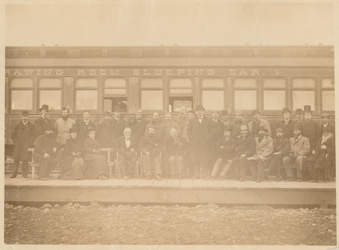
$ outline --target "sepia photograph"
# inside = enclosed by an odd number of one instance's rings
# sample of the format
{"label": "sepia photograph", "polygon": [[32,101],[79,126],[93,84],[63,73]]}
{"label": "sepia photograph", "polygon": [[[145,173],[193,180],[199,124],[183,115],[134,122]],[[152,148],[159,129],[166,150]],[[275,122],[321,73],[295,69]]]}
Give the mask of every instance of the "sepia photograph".
{"label": "sepia photograph", "polygon": [[250,1],[194,0],[38,1],[12,1],[4,4],[4,27],[3,80],[3,149],[3,244],[4,248],[61,245],[84,247],[100,245],[132,247],[153,246],[211,247],[215,246],[264,249],[279,247],[294,249],[317,247],[311,249],[334,249],[337,244],[336,186],[335,99],[335,22],[337,1]]}

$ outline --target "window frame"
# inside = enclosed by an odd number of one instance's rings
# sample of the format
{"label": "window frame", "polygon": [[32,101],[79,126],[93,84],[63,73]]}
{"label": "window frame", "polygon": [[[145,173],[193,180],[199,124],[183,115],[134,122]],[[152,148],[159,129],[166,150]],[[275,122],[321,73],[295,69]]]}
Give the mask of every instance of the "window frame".
{"label": "window frame", "polygon": [[[334,115],[335,113],[335,103],[334,104],[334,110],[324,110],[323,107],[323,91],[333,91],[335,96],[335,93],[335,77],[333,76],[321,76],[323,77],[319,77],[319,94],[320,106],[320,110],[321,112],[325,112]],[[322,85],[323,80],[325,80],[326,79],[332,79],[334,82],[334,87],[332,88],[323,88]],[[334,102],[336,98],[336,96],[334,99]]]}
{"label": "window frame", "polygon": [[[260,77],[258,76],[235,76],[233,77],[232,78],[232,101],[233,109],[236,110],[235,103],[236,103],[235,96],[235,91],[239,90],[240,91],[247,91],[252,90],[256,91],[256,107],[250,110],[240,110],[242,111],[244,115],[251,115],[253,110],[258,110],[261,105],[260,98],[261,90]],[[256,88],[236,88],[235,85],[235,81],[238,79],[254,79],[256,82]]]}
{"label": "window frame", "polygon": [[[200,98],[202,106],[203,104],[203,91],[218,91],[222,90],[224,99],[223,102],[223,109],[221,110],[225,110],[227,106],[227,82],[225,77],[223,76],[210,76],[208,77],[201,77],[199,86],[200,88]],[[203,87],[203,81],[207,79],[218,79],[222,80],[223,84],[223,87]],[[211,110],[206,109],[207,112],[210,112]]]}
{"label": "window frame", "polygon": [[[266,77],[261,77],[260,82],[261,80],[260,86],[261,84],[261,97],[262,95],[260,106],[263,114],[281,114],[283,108],[289,106],[288,103],[289,103],[288,96],[288,87],[289,83],[288,78],[287,76],[264,76]],[[265,91],[283,91],[281,90],[285,91],[285,102],[284,107],[280,110],[270,110],[264,109],[264,104]],[[265,88],[264,84],[266,79],[281,79],[285,80],[285,88]]]}
{"label": "window frame", "polygon": [[[11,76],[13,77],[8,77],[8,92],[9,96],[8,100],[9,104],[8,111],[10,113],[17,114],[21,114],[22,111],[24,111],[24,109],[16,109],[12,109],[12,90],[31,90],[32,92],[32,109],[25,109],[27,111],[31,114],[36,110],[36,92],[37,86],[36,81],[36,77],[32,76]],[[30,88],[20,88],[12,87],[12,81],[16,79],[31,79],[32,81],[32,87]]]}
{"label": "window frame", "polygon": [[[318,77],[312,76],[294,76],[290,77],[290,92],[289,90],[290,98],[290,104],[291,110],[294,110],[298,108],[304,109],[304,106],[294,108],[293,92],[296,91],[314,92],[314,107],[311,107],[311,110],[313,110],[315,114],[319,113],[318,104],[318,86],[319,86]],[[296,79],[313,79],[315,83],[315,84],[314,88],[307,88],[309,89],[301,88],[297,88],[293,87],[293,81]],[[306,102],[304,105],[308,105]]]}
{"label": "window frame", "polygon": [[[142,77],[139,77],[139,97],[140,95],[139,103],[139,108],[146,112],[165,112],[167,111],[166,107],[168,107],[168,101],[166,98],[167,94],[168,96],[168,90],[167,92],[168,86],[167,86],[168,81],[166,81],[165,77],[159,76],[146,76]],[[160,90],[163,92],[162,99],[163,97],[162,104],[162,109],[156,110],[158,109],[153,109],[151,110],[147,109],[143,109],[142,104],[142,91],[144,90],[154,90]],[[163,84],[161,88],[160,87],[156,88],[146,88],[142,87],[142,81],[146,79],[159,79],[161,80]]]}
{"label": "window frame", "polygon": [[[84,110],[88,110],[88,109],[81,110],[77,109],[77,102],[76,104],[77,96],[77,91],[80,90],[96,90],[97,92],[97,109],[89,110],[91,113],[99,113],[100,107],[100,98],[101,92],[100,94],[100,89],[102,89],[100,86],[100,78],[98,77],[92,76],[88,76],[86,77],[74,77],[74,92],[73,96],[74,100],[73,103],[74,111],[77,112],[83,112]],[[77,81],[80,79],[96,79],[97,81],[97,88],[89,87],[84,88],[82,87],[77,87]]]}
{"label": "window frame", "polygon": [[[53,76],[45,76],[43,77],[38,77],[37,80],[37,101],[36,99],[37,105],[37,112],[39,112],[40,107],[41,109],[42,102],[40,105],[40,91],[43,90],[60,90],[61,92],[61,101],[60,106],[61,104],[61,109],[59,110],[50,110],[49,108],[49,113],[53,114],[54,113],[59,113],[61,112],[63,107],[64,107],[64,79],[63,77]],[[40,81],[43,79],[60,79],[61,83],[61,84],[60,88],[40,88]]]}

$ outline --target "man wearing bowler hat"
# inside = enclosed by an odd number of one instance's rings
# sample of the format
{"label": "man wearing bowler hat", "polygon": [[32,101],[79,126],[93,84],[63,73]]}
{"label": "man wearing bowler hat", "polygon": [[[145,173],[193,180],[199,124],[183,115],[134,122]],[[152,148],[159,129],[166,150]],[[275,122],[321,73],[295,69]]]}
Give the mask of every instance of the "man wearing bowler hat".
{"label": "man wearing bowler hat", "polygon": [[258,136],[258,127],[260,126],[264,126],[267,130],[267,135],[271,136],[271,129],[268,121],[261,118],[261,114],[259,110],[255,110],[252,112],[253,120],[248,123],[248,125],[249,133],[254,137]]}
{"label": "man wearing bowler hat", "polygon": [[233,138],[239,138],[241,137],[240,128],[243,125],[245,125],[242,118],[243,118],[242,115],[242,111],[240,110],[236,110],[235,113],[235,117],[234,121],[232,125],[232,134]]}
{"label": "man wearing bowler hat", "polygon": [[80,119],[76,121],[76,125],[78,132],[78,137],[80,142],[83,143],[84,143],[85,139],[87,139],[87,132],[88,128],[92,127],[96,127],[95,126],[93,122],[89,120],[90,116],[90,112],[89,110],[85,110],[83,113],[83,119]]}
{"label": "man wearing bowler hat", "polygon": [[295,123],[302,123],[304,119],[303,118],[303,110],[301,108],[297,108],[295,113],[296,117],[296,119]]}
{"label": "man wearing bowler hat", "polygon": [[250,168],[254,179],[258,182],[262,181],[264,177],[264,172],[263,170],[267,167],[271,160],[273,156],[274,145],[273,144],[273,139],[269,136],[267,136],[267,129],[263,126],[259,126],[258,129],[258,136],[254,138],[256,145],[256,151],[254,155],[247,158],[250,164]]}
{"label": "man wearing bowler hat", "polygon": [[329,130],[332,134],[334,138],[335,136],[335,126],[329,122],[330,115],[327,113],[323,113],[322,116],[322,123],[320,127],[320,135],[322,135],[324,130],[324,128],[329,128]]}
{"label": "man wearing bowler hat", "polygon": [[124,121],[121,117],[121,109],[119,106],[115,106],[117,107],[114,107],[113,117],[111,121],[111,123],[112,139],[114,144],[112,145],[115,145],[118,138],[123,136],[124,134],[123,132],[126,126]]}
{"label": "man wearing bowler hat", "polygon": [[192,160],[194,165],[192,174],[194,178],[200,178],[200,170],[202,174],[205,179],[209,179],[208,163],[209,157],[209,148],[210,146],[208,142],[209,138],[211,134],[211,122],[204,114],[204,109],[202,105],[197,105],[195,111],[196,117],[190,120],[187,131],[189,142],[192,147]]}
{"label": "man wearing bowler hat", "polygon": [[49,106],[45,104],[43,104],[41,108],[38,110],[41,112],[41,116],[35,120],[34,125],[36,136],[36,138],[44,134],[45,128],[48,124],[51,125],[53,125],[52,121],[49,118],[48,111],[49,113]]}
{"label": "man wearing bowler hat", "polygon": [[20,160],[23,162],[22,169],[22,176],[27,179],[28,169],[28,162],[30,157],[28,150],[29,146],[34,142],[35,136],[35,132],[34,127],[28,120],[29,113],[23,110],[20,123],[16,125],[14,130],[11,136],[15,146],[14,149],[14,156],[13,154],[14,162],[13,169],[10,178],[15,178],[17,175]]}
{"label": "man wearing bowler hat", "polygon": [[297,181],[301,181],[302,179],[302,173],[304,170],[304,162],[307,157],[310,153],[310,142],[308,138],[302,135],[302,129],[301,124],[295,124],[294,129],[294,137],[290,138],[290,142],[291,146],[289,155],[283,158],[283,164],[286,170],[287,178],[288,176],[288,181],[292,181],[293,179],[293,174],[291,166],[292,162],[295,162],[297,166]]}
{"label": "man wearing bowler hat", "polygon": [[292,121],[291,117],[291,113],[290,109],[285,107],[282,112],[283,116],[283,120],[281,121],[279,121],[277,128],[282,128],[284,133],[284,137],[288,139],[294,136],[293,132],[294,124],[296,124]]}
{"label": "man wearing bowler hat", "polygon": [[309,105],[305,105],[304,108],[304,120],[301,124],[302,128],[302,134],[309,139],[310,143],[311,153],[314,154],[315,152],[315,147],[316,143],[320,136],[319,131],[320,130],[318,124],[312,119],[312,115],[311,106]]}

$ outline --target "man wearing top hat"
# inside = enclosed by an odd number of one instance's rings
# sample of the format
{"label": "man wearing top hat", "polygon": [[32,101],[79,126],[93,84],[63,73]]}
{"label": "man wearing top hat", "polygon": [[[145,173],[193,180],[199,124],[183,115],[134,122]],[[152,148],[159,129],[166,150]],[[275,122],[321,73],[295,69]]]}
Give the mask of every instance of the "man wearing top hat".
{"label": "man wearing top hat", "polygon": [[90,116],[90,112],[89,110],[85,110],[83,113],[83,119],[77,120],[76,125],[78,133],[78,138],[81,143],[84,143],[84,141],[87,137],[87,131],[89,127],[95,127],[94,123],[93,122],[89,120]]}
{"label": "man wearing top hat", "polygon": [[190,145],[192,146],[192,150],[193,172],[192,174],[193,178],[200,178],[200,170],[202,175],[205,179],[209,179],[209,171],[208,167],[209,153],[209,149],[210,145],[209,143],[209,138],[211,134],[211,121],[204,114],[204,109],[202,105],[197,105],[195,111],[196,117],[191,120],[188,126],[187,132],[189,140]]}
{"label": "man wearing top hat", "polygon": [[241,110],[236,110],[235,113],[235,117],[234,121],[232,125],[232,134],[233,138],[239,138],[241,137],[240,128],[243,125],[245,125],[243,121],[242,112]]}
{"label": "man wearing top hat", "polygon": [[296,124],[292,121],[291,117],[291,113],[290,109],[285,107],[282,112],[283,116],[283,120],[281,121],[279,121],[277,128],[282,128],[284,132],[284,137],[288,139],[294,136],[293,132],[294,124]]}
{"label": "man wearing top hat", "polygon": [[15,178],[17,175],[20,160],[23,162],[22,169],[22,176],[27,179],[28,169],[28,162],[30,158],[28,150],[29,146],[34,142],[35,136],[35,132],[34,127],[28,120],[29,115],[27,111],[22,111],[21,122],[15,126],[15,128],[11,136],[15,146],[14,149],[14,156],[13,154],[14,163],[12,172],[9,178]]}
{"label": "man wearing top hat", "polygon": [[302,123],[304,119],[303,118],[303,110],[301,108],[297,108],[295,112],[296,118],[295,124],[296,123]]}
{"label": "man wearing top hat", "polygon": [[117,107],[114,107],[113,117],[111,121],[111,127],[112,135],[113,145],[115,145],[118,138],[122,136],[123,136],[123,132],[126,126],[124,121],[121,117],[121,110],[119,106],[115,106]]}
{"label": "man wearing top hat", "polygon": [[327,113],[323,113],[322,116],[322,123],[320,127],[320,135],[322,135],[324,130],[324,128],[329,128],[329,130],[332,134],[334,138],[335,136],[335,126],[329,122],[330,115]]}
{"label": "man wearing top hat", "polygon": [[316,181],[321,182],[325,182],[325,169],[330,167],[331,161],[335,154],[335,142],[331,130],[328,126],[324,127],[322,136],[317,142],[315,149],[315,154],[310,156],[306,160],[306,167],[309,172],[311,176],[311,183]]}
{"label": "man wearing top hat", "polygon": [[253,120],[248,123],[248,125],[249,133],[254,137],[258,136],[258,127],[261,126],[265,127],[267,130],[267,135],[271,136],[271,129],[268,121],[261,118],[261,114],[259,110],[255,110],[252,112]]}
{"label": "man wearing top hat", "polygon": [[269,136],[267,136],[267,129],[263,126],[259,126],[258,129],[258,136],[254,138],[256,146],[256,151],[254,155],[247,158],[249,162],[251,171],[253,177],[257,182],[261,182],[263,180],[264,176],[264,172],[263,170],[267,167],[271,160],[273,156],[274,145],[273,144],[273,139]]}
{"label": "man wearing top hat", "polygon": [[302,129],[301,124],[295,124],[294,127],[294,137],[290,138],[290,142],[291,146],[289,155],[283,158],[283,163],[288,178],[288,182],[293,180],[293,174],[291,166],[292,163],[295,162],[297,166],[297,181],[301,181],[302,179],[302,173],[304,170],[304,164],[305,160],[310,153],[310,142],[308,138],[302,135]]}
{"label": "man wearing top hat", "polygon": [[281,128],[277,128],[276,131],[276,136],[273,140],[274,147],[273,156],[268,168],[264,170],[269,173],[267,174],[274,174],[276,177],[276,181],[281,181],[282,179],[280,168],[282,165],[282,159],[288,155],[290,151],[290,140],[284,137],[284,130]]}
{"label": "man wearing top hat", "polygon": [[312,119],[312,115],[311,106],[309,105],[305,105],[304,108],[304,120],[301,124],[302,128],[302,134],[309,139],[310,143],[311,153],[314,154],[315,152],[315,146],[318,139],[320,137],[319,132],[319,127],[317,123],[313,120]]}
{"label": "man wearing top hat", "polygon": [[45,128],[48,125],[46,124],[53,125],[52,121],[50,120],[48,115],[49,107],[48,105],[44,104],[43,104],[41,108],[38,110],[41,112],[41,116],[35,120],[34,125],[36,136],[36,138],[44,134]]}
{"label": "man wearing top hat", "polygon": [[69,112],[70,112],[68,107],[64,107],[62,110],[62,117],[56,120],[54,127],[57,133],[57,140],[56,138],[57,143],[61,145],[65,145],[65,142],[70,138],[70,134],[69,132],[72,127],[76,124],[75,120],[71,119],[69,116]]}

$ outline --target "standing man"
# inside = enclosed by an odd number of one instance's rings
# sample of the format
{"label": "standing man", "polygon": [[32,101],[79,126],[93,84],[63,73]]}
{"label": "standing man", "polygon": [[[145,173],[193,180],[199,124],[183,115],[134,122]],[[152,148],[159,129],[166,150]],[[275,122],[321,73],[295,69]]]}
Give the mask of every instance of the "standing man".
{"label": "standing man", "polygon": [[295,124],[294,129],[294,137],[290,138],[291,149],[290,150],[289,156],[284,157],[283,160],[283,164],[286,170],[288,181],[292,181],[293,179],[293,174],[292,170],[291,165],[294,161],[297,165],[297,181],[301,182],[302,178],[302,171],[304,171],[304,162],[307,157],[310,153],[310,142],[308,138],[302,135],[302,128],[300,124]]}
{"label": "standing man", "polygon": [[127,112],[127,106],[124,102],[123,103],[121,98],[120,98],[115,99],[117,100],[117,105],[120,109],[120,112]]}
{"label": "standing man", "polygon": [[113,139],[113,132],[111,128],[111,119],[112,119],[110,111],[105,111],[104,116],[104,120],[100,122],[96,130],[95,139],[99,141],[101,147],[104,148],[113,148],[114,146]]}
{"label": "standing man", "polygon": [[256,151],[256,146],[255,142],[253,138],[249,133],[248,128],[245,124],[240,127],[241,137],[236,139],[235,148],[235,155],[236,155],[233,160],[232,168],[234,168],[235,166],[236,177],[238,180],[238,176],[240,181],[244,181],[244,178],[247,171],[249,167],[249,163],[247,158],[254,155]]}
{"label": "standing man", "polygon": [[299,109],[296,109],[295,116],[296,114],[296,119],[295,123],[302,123],[304,119],[303,118],[303,112],[301,108],[297,108]]}
{"label": "standing man", "polygon": [[159,137],[156,137],[154,127],[150,126],[148,128],[148,135],[141,138],[138,147],[139,150],[142,154],[142,163],[144,174],[145,172],[146,179],[151,179],[152,170],[154,167],[155,177],[157,180],[161,180],[161,176],[162,172],[160,160],[160,154],[163,147],[163,145]]}
{"label": "standing man", "polygon": [[322,123],[320,127],[320,135],[322,135],[324,130],[324,128],[329,128],[329,130],[332,134],[334,138],[335,136],[335,126],[329,122],[330,115],[327,113],[323,113],[322,116]]}
{"label": "standing man", "polygon": [[311,106],[309,105],[305,105],[304,108],[304,120],[301,124],[303,137],[304,136],[308,138],[310,143],[311,153],[314,154],[315,152],[315,147],[317,140],[322,136],[320,135],[319,134],[319,127],[317,123],[313,120],[312,119],[312,115]]}
{"label": "standing man", "polygon": [[48,124],[53,126],[53,124],[51,120],[50,121],[48,113],[49,109],[49,106],[45,104],[43,104],[41,108],[38,110],[41,112],[41,116],[35,120],[34,124],[36,137],[37,138],[41,135],[43,135],[45,131],[45,128]]}
{"label": "standing man", "polygon": [[152,127],[154,128],[155,132],[155,136],[159,138],[160,138],[161,130],[161,124],[159,120],[159,114],[158,112],[154,112],[152,116],[152,121],[146,125],[145,134],[145,136],[149,135],[149,128]]}
{"label": "standing man", "polygon": [[189,110],[187,113],[187,120],[185,123],[184,129],[182,131],[182,137],[185,141],[187,145],[184,157],[184,163],[185,161],[184,168],[184,174],[187,176],[193,177],[192,174],[194,172],[193,168],[192,155],[192,146],[189,142],[189,140],[187,132],[188,126],[192,119],[194,119],[195,115],[193,110]]}
{"label": "standing man", "polygon": [[121,120],[121,110],[119,106],[116,106],[114,109],[113,117],[111,121],[112,140],[113,145],[116,145],[117,139],[123,135],[124,128],[126,127],[124,122],[122,118]]}
{"label": "standing man", "polygon": [[72,127],[76,124],[75,120],[71,119],[69,116],[69,109],[66,107],[64,107],[62,111],[62,117],[56,120],[54,127],[57,133],[57,140],[56,138],[57,143],[63,146],[65,145],[66,140],[70,138],[70,134],[69,132]]}
{"label": "standing man", "polygon": [[217,153],[215,149],[218,141],[222,136],[224,127],[225,126],[223,122],[219,120],[219,111],[217,110],[212,110],[211,117],[212,117],[211,124],[211,129],[209,139],[209,159],[208,164],[209,172],[210,174],[213,167],[214,162],[216,161]]}
{"label": "standing man", "polygon": [[263,170],[267,167],[270,162],[272,158],[272,154],[274,149],[273,143],[273,139],[269,136],[267,136],[267,129],[263,126],[259,126],[258,129],[258,137],[254,138],[256,145],[256,151],[254,155],[248,158],[247,158],[250,164],[252,175],[254,180],[255,178],[257,182],[261,182],[264,178],[264,172]]}
{"label": "standing man", "polygon": [[38,175],[40,180],[47,180],[50,172],[55,168],[59,161],[58,149],[59,150],[61,146],[61,145],[56,142],[55,137],[53,133],[53,127],[49,126],[46,126],[45,130],[45,134],[40,136],[37,138],[34,152],[33,156],[36,162],[37,161],[41,166]]}
{"label": "standing man", "polygon": [[232,125],[232,134],[233,138],[239,138],[241,137],[240,128],[242,125],[246,125],[243,122],[242,111],[240,110],[236,110],[235,113],[235,119],[233,124]]}
{"label": "standing man", "polygon": [[76,122],[76,125],[78,133],[78,138],[80,142],[80,143],[84,143],[84,141],[87,137],[87,131],[90,126],[91,128],[95,127],[94,123],[89,120],[90,116],[90,111],[84,111],[83,114],[83,119]]}
{"label": "standing man", "polygon": [[187,114],[187,108],[185,106],[181,106],[180,109],[179,114],[176,120],[175,121],[178,125],[181,132],[182,133],[185,127],[186,123],[188,119]]}
{"label": "standing man", "polygon": [[134,138],[137,144],[138,144],[141,138],[145,133],[146,125],[147,127],[147,122],[146,120],[142,118],[142,111],[140,108],[135,114],[135,121],[131,127],[130,127],[132,131],[132,138]]}
{"label": "standing man", "polygon": [[127,126],[124,130],[124,136],[118,138],[116,146],[116,150],[118,153],[119,174],[126,180],[128,179],[136,173],[135,169],[136,157],[136,153],[137,145],[135,139],[131,138],[132,130],[128,127]]}
{"label": "standing man", "polygon": [[258,136],[258,127],[260,126],[264,126],[267,130],[267,135],[270,136],[271,136],[271,131],[270,126],[268,121],[261,118],[261,114],[260,111],[256,110],[255,109],[252,113],[253,117],[253,120],[248,123],[248,127],[250,134],[254,137]]}
{"label": "standing man", "polygon": [[283,120],[279,122],[277,127],[283,129],[285,138],[289,139],[290,138],[294,136],[293,131],[294,126],[294,122],[291,119],[291,110],[290,112],[289,108],[284,108],[282,112],[283,114]]}
{"label": "standing man", "polygon": [[224,128],[226,128],[230,129],[231,133],[233,129],[233,123],[230,118],[229,115],[229,114],[227,110],[223,110],[222,112],[221,110],[221,120],[224,125]]}
{"label": "standing man", "polygon": [[205,179],[209,179],[208,163],[209,157],[209,145],[208,140],[210,136],[211,132],[211,122],[204,114],[204,109],[202,105],[196,105],[196,118],[192,119],[189,124],[187,131],[189,142],[192,147],[192,159],[194,166],[194,172],[192,173],[194,178],[200,178],[200,170],[202,174]]}
{"label": "standing man", "polygon": [[14,156],[13,154],[14,162],[13,169],[10,178],[15,178],[17,175],[20,160],[23,162],[22,169],[22,176],[27,179],[28,169],[28,162],[30,157],[28,150],[29,146],[34,142],[35,136],[35,132],[34,127],[28,120],[29,115],[28,111],[22,111],[21,119],[20,123],[16,125],[14,131],[11,136],[15,146],[14,149]]}
{"label": "standing man", "polygon": [[170,114],[169,112],[165,114],[165,119],[161,125],[160,132],[161,139],[165,146],[168,140],[172,137],[171,136],[170,132],[172,128],[176,129],[180,134],[180,130],[178,124],[173,121],[172,120],[171,112]]}

